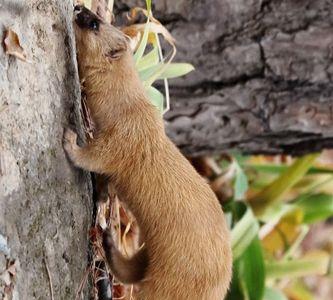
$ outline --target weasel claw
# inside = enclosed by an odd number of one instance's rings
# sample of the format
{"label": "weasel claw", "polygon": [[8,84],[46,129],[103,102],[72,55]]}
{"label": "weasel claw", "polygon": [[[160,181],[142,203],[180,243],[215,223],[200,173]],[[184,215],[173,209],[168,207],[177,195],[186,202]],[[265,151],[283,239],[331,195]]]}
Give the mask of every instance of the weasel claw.
{"label": "weasel claw", "polygon": [[77,134],[73,131],[70,129],[66,128],[64,131],[63,140],[63,147],[71,159],[72,157],[73,152],[77,147],[78,149],[77,142]]}

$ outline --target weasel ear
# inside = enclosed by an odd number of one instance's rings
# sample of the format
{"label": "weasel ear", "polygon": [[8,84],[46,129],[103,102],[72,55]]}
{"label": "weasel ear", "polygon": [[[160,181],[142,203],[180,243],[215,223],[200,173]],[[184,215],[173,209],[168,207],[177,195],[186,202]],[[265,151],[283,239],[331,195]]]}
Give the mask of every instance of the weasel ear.
{"label": "weasel ear", "polygon": [[108,59],[112,61],[114,60],[118,60],[123,55],[126,50],[126,47],[117,47],[119,48],[114,48],[109,50],[105,55]]}

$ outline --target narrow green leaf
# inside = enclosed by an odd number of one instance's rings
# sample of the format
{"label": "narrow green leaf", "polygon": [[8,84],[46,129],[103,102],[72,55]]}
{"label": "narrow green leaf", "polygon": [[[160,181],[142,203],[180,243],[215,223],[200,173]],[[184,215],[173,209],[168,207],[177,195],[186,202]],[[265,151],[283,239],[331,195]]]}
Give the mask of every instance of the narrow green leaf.
{"label": "narrow green leaf", "polygon": [[276,261],[272,261],[266,262],[266,271],[267,277],[271,279],[290,278],[295,278],[302,277],[310,275],[324,275],[328,272],[330,265],[330,255],[325,252],[317,252],[310,255],[305,256],[299,259],[288,260]]}
{"label": "narrow green leaf", "polygon": [[145,70],[154,66],[158,64],[159,62],[158,48],[156,47],[154,47],[151,51],[140,59],[137,64],[137,68],[139,72]]}
{"label": "narrow green leaf", "polygon": [[227,295],[225,300],[243,300],[246,298],[245,297],[241,288],[240,277],[243,274],[239,274],[239,260],[235,261],[234,260],[233,268],[233,272],[231,284]]}
{"label": "narrow green leaf", "polygon": [[186,74],[194,69],[192,65],[184,63],[172,63],[168,64],[160,63],[158,64],[145,69],[139,73],[141,80],[145,82],[147,86],[148,85],[151,85],[155,80],[164,79],[168,79],[182,76]]}
{"label": "narrow green leaf", "polygon": [[138,63],[142,57],[146,48],[148,40],[150,26],[149,19],[147,19],[144,32],[138,48],[134,55],[134,59],[136,63],[137,66],[138,64]]}
{"label": "narrow green leaf", "polygon": [[283,259],[288,259],[293,257],[294,253],[298,250],[300,245],[306,236],[309,231],[309,226],[307,225],[304,225],[300,226],[300,232],[298,236],[294,242],[290,246],[288,250],[287,248],[285,255],[284,253]]}
{"label": "narrow green leaf", "polygon": [[270,288],[266,288],[265,291],[263,300],[288,300],[286,296],[281,292],[275,289]]}
{"label": "narrow green leaf", "polygon": [[155,88],[151,86],[149,87],[148,87],[146,91],[147,91],[148,96],[152,103],[154,105],[158,108],[161,113],[163,112],[164,95],[158,90]]}
{"label": "narrow green leaf", "polygon": [[244,232],[240,239],[234,240],[236,241],[232,249],[234,258],[238,258],[247,248],[255,236],[258,232],[259,231],[259,227],[257,223],[252,222],[244,231]]}
{"label": "narrow green leaf", "polygon": [[240,259],[239,266],[239,270],[241,285],[248,300],[260,300],[263,298],[265,286],[265,268],[262,247],[258,236],[253,239],[251,243],[243,254]]}
{"label": "narrow green leaf", "polygon": [[147,10],[149,13],[151,11],[151,7],[152,1],[150,0],[146,0],[146,4]]}
{"label": "narrow green leaf", "polygon": [[245,207],[243,215],[239,221],[232,230],[231,233],[232,247],[234,259],[236,259],[242,255],[247,248],[258,233],[259,229],[259,225],[252,212],[252,210],[243,203],[238,202],[236,205]]}
{"label": "narrow green leaf", "polygon": [[162,74],[159,75],[157,79],[161,79],[168,78],[166,79],[176,78],[182,76],[183,76],[194,70],[194,69],[193,65],[186,63],[170,63],[162,73]]}
{"label": "narrow green leaf", "polygon": [[[259,172],[278,175],[282,174],[284,172],[288,169],[288,166],[286,165],[265,164],[252,164],[246,163],[245,165],[244,163],[244,167],[251,168]],[[311,167],[306,174],[308,175],[325,174],[333,174],[333,169],[331,168],[317,167]]]}
{"label": "narrow green leaf", "polygon": [[161,63],[154,65],[144,69],[145,70],[140,71],[139,74],[141,80],[146,83],[147,82],[158,72],[162,69],[165,65]]}
{"label": "narrow green leaf", "polygon": [[294,207],[302,210],[304,215],[303,218],[303,222],[307,224],[316,223],[314,222],[323,221],[332,216],[333,216],[333,195],[320,193],[318,194],[309,195],[301,197],[294,203]]}
{"label": "narrow green leaf", "polygon": [[248,183],[248,179],[245,173],[237,161],[233,162],[236,164],[236,172],[234,184],[234,196],[235,200],[241,200],[245,199],[245,195],[247,191],[249,186]]}
{"label": "narrow green leaf", "polygon": [[298,182],[299,182],[308,171],[318,156],[318,154],[311,154],[298,159],[275,180],[261,192],[251,199],[251,204],[256,214],[260,215],[264,214],[267,209],[271,206],[277,203],[282,199],[286,192]]}
{"label": "narrow green leaf", "polygon": [[285,289],[285,293],[288,295],[289,299],[302,300],[313,300],[317,299],[318,300],[318,298],[313,295],[311,290],[309,288],[303,281],[299,279],[300,280],[294,280]]}
{"label": "narrow green leaf", "polygon": [[239,164],[243,167],[246,166],[247,161],[251,158],[251,155],[246,155],[241,152],[238,150],[232,150],[229,152],[232,157],[237,160]]}

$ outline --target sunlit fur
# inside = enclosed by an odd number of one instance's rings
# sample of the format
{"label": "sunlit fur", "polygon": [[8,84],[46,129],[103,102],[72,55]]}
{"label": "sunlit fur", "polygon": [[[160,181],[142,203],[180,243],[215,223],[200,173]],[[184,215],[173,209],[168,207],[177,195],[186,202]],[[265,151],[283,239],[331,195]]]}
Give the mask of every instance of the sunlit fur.
{"label": "sunlit fur", "polygon": [[[220,204],[210,188],[165,134],[162,117],[155,107],[151,105],[136,71],[130,48],[126,37],[118,29],[102,23],[98,32],[81,29],[75,25],[80,79],[87,97],[87,103],[96,127],[95,139],[82,148],[77,146],[75,133],[68,131],[65,136],[64,146],[70,158],[76,166],[95,172],[108,175],[120,198],[129,208],[136,217],[146,246],[149,263],[144,279],[138,282],[140,290],[137,300],[221,300],[225,296],[231,277],[232,260],[229,234]],[[122,53],[119,59],[109,59],[106,54],[110,51],[119,48]],[[127,268],[122,263],[121,268]]]}

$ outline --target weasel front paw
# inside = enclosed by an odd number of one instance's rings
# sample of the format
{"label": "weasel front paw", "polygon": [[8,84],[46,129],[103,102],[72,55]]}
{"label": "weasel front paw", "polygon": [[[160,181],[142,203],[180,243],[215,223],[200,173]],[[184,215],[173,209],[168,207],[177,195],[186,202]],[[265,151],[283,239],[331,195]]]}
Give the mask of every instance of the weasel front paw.
{"label": "weasel front paw", "polygon": [[63,146],[67,154],[72,161],[74,158],[74,153],[77,148],[78,148],[77,143],[77,135],[75,132],[68,128],[67,127],[64,131],[63,140]]}

